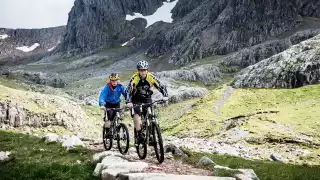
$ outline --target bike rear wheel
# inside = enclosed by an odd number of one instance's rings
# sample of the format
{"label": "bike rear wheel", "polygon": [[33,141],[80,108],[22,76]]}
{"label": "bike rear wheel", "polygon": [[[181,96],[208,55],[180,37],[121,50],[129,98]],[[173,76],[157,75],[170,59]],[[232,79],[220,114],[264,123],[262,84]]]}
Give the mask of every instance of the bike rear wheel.
{"label": "bike rear wheel", "polygon": [[113,143],[113,139],[110,135],[110,137],[105,136],[107,135],[106,129],[107,128],[103,127],[103,138],[102,136],[103,140],[104,147],[107,151],[111,150]]}
{"label": "bike rear wheel", "polygon": [[153,144],[156,156],[157,159],[160,164],[164,161],[164,150],[162,137],[161,132],[159,125],[155,122],[152,122],[152,130],[153,142],[152,142]]}
{"label": "bike rear wheel", "polygon": [[[147,144],[146,139],[143,143],[139,142],[141,143],[135,144],[135,145],[137,153],[140,159],[145,159],[147,155]],[[137,133],[136,130],[134,130],[135,138],[137,137]]]}
{"label": "bike rear wheel", "polygon": [[118,125],[117,134],[117,141],[119,152],[122,154],[126,154],[128,152],[129,146],[129,142],[130,138],[129,137],[129,133],[128,129],[126,125],[122,123],[120,123],[119,127]]}

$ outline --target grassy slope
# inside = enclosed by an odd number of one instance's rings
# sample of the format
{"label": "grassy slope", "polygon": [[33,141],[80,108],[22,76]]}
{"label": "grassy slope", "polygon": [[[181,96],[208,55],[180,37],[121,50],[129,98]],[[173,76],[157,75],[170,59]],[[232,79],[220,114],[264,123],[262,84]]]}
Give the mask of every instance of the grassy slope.
{"label": "grassy slope", "polygon": [[[314,85],[296,89],[236,89],[221,108],[217,108],[216,103],[222,98],[229,87],[223,86],[213,91],[206,97],[198,101],[196,108],[184,115],[171,131],[170,134],[179,135],[193,133],[196,135],[205,136],[213,136],[219,129],[226,119],[241,115],[246,115],[253,112],[275,110],[280,112],[277,114],[268,114],[251,116],[246,124],[240,128],[249,130],[251,135],[255,137],[260,136],[265,136],[271,133],[274,135],[283,136],[292,136],[291,132],[294,132],[314,137],[314,140],[319,142],[320,136],[319,127],[320,129],[320,112],[318,111],[320,108],[320,85]],[[282,126],[288,127],[288,131],[281,131]],[[219,113],[213,112],[217,109]]]}
{"label": "grassy slope", "polygon": [[[72,179],[76,180],[81,179],[95,179],[92,175],[94,167],[93,163],[91,162],[92,152],[83,149],[79,149],[74,152],[68,152],[59,144],[54,143],[50,144],[45,143],[43,140],[21,134],[10,133],[2,131],[0,131],[0,151],[12,151],[13,160],[10,161],[4,164],[0,164],[0,172],[1,176],[0,179],[8,179],[6,180],[14,179],[18,180],[33,179]],[[77,162],[78,160],[82,162],[79,165]]]}
{"label": "grassy slope", "polygon": [[[183,150],[188,154],[189,158],[183,160],[190,164],[196,165],[202,156],[206,156],[213,160],[216,163],[220,165],[229,167],[235,169],[243,168],[246,169],[253,169],[257,175],[261,180],[318,180],[320,176],[320,166],[313,166],[309,167],[296,165],[282,164],[277,162],[255,161],[247,160],[240,158],[226,155],[222,155],[199,153],[194,153],[187,150]],[[214,175],[223,176],[233,176],[229,171],[212,169],[212,167],[206,167],[213,171]]]}

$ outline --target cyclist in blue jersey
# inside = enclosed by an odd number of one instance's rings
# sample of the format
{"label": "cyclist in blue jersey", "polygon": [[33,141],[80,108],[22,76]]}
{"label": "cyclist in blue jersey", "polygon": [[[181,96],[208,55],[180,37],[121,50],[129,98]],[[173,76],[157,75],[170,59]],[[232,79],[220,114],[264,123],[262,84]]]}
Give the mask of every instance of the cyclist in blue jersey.
{"label": "cyclist in blue jersey", "polygon": [[[109,77],[110,82],[104,87],[100,95],[99,100],[99,105],[102,110],[106,110],[106,108],[120,108],[121,98],[120,100],[121,94],[126,98],[126,92],[125,87],[121,84],[119,82],[120,78],[118,73],[111,73],[111,75]],[[112,112],[114,111],[107,111],[107,117],[104,117],[106,131],[108,135],[108,133],[110,129],[110,122],[113,118],[114,113]]]}

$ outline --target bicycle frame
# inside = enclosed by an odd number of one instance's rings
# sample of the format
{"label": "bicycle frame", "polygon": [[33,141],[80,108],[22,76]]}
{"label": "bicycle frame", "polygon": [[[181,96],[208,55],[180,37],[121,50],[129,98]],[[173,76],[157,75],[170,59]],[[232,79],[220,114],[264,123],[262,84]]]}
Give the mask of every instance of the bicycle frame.
{"label": "bicycle frame", "polygon": [[[145,128],[146,132],[147,132],[146,141],[149,145],[149,138],[151,130],[151,125],[150,127],[151,122],[155,121],[157,125],[158,123],[158,121],[156,117],[155,116],[154,106],[156,103],[163,102],[162,100],[158,100],[151,103],[148,103],[135,105],[135,107],[139,107],[142,114],[141,113],[142,128]],[[143,111],[143,107],[147,107],[146,114],[144,115]],[[134,108],[132,108],[132,112],[134,115]]]}

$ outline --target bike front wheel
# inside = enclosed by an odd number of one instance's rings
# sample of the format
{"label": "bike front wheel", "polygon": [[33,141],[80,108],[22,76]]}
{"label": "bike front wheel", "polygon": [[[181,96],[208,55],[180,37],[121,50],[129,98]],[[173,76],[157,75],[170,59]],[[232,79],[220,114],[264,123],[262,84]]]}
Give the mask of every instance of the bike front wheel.
{"label": "bike front wheel", "polygon": [[130,138],[129,137],[129,133],[128,129],[126,125],[122,123],[120,123],[119,127],[118,125],[117,134],[117,141],[119,152],[122,154],[126,154],[128,152],[129,146],[129,142]]}
{"label": "bike front wheel", "polygon": [[152,122],[152,132],[153,140],[152,144],[153,144],[156,156],[157,159],[160,164],[164,161],[164,150],[162,136],[161,131],[159,126],[156,122]]}

